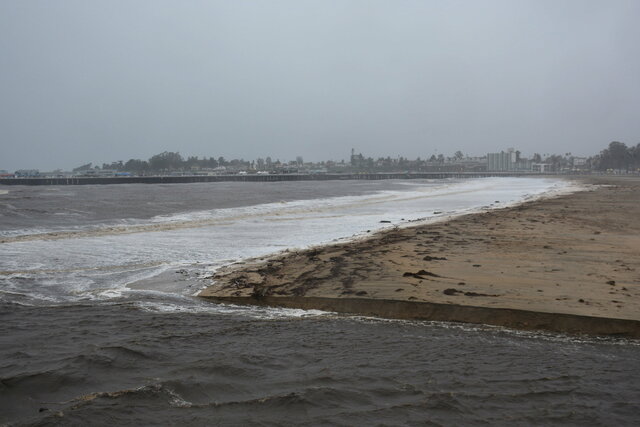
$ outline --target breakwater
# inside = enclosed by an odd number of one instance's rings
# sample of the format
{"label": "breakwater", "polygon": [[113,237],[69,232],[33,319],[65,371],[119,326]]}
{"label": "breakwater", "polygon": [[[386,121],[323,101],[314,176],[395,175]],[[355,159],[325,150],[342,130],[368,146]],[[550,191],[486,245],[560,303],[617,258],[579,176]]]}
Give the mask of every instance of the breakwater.
{"label": "breakwater", "polygon": [[537,173],[523,172],[518,173],[514,172],[425,172],[423,173],[378,173],[346,174],[275,174],[263,175],[253,174],[242,175],[238,174],[220,175],[164,176],[109,177],[52,177],[12,178],[0,179],[0,185],[97,185],[120,184],[145,184],[219,182],[265,182],[288,181],[315,181],[338,180],[373,180],[396,179],[435,179],[458,178],[507,177],[541,175]]}

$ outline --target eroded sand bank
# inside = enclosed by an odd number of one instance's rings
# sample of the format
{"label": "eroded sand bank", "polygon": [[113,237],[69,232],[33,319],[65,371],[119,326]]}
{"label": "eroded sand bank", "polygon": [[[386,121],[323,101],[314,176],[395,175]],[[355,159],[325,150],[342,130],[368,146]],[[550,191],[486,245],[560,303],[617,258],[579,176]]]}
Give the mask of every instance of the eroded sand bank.
{"label": "eroded sand bank", "polygon": [[457,321],[492,324],[527,329],[546,329],[558,331],[622,335],[640,337],[640,178],[580,178],[585,183],[593,186],[589,190],[549,199],[532,201],[515,207],[462,216],[445,222],[384,231],[366,239],[277,255],[270,259],[226,267],[214,276],[212,285],[200,293],[201,297],[226,302],[320,309],[386,317]]}

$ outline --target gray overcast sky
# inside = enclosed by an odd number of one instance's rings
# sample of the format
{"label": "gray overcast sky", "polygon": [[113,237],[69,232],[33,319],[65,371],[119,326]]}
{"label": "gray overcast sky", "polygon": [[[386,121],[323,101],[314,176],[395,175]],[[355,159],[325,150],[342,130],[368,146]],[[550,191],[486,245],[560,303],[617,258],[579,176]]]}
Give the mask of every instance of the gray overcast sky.
{"label": "gray overcast sky", "polygon": [[347,159],[351,146],[366,156],[427,157],[434,153],[450,154],[459,149],[474,156],[515,146],[528,155],[534,152],[594,155],[614,139],[635,145],[640,139],[640,1],[605,0],[405,1],[344,0],[230,1],[69,1],[0,0],[0,169],[67,169],[89,161],[97,163],[148,157],[166,150],[188,155],[251,159],[269,156],[286,160],[302,155],[306,160]]}

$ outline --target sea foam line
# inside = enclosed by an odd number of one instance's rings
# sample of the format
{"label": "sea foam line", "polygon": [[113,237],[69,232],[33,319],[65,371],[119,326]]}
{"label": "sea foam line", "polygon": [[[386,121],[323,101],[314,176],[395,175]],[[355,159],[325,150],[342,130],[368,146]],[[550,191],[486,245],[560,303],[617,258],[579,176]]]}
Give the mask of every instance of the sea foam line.
{"label": "sea foam line", "polygon": [[438,197],[463,194],[490,188],[492,182],[481,180],[473,181],[452,183],[436,187],[427,186],[426,188],[407,192],[391,191],[381,191],[372,195],[356,196],[344,196],[321,199],[312,199],[289,202],[277,202],[239,208],[218,209],[155,217],[148,224],[113,225],[104,227],[76,230],[39,231],[28,234],[6,235],[0,239],[0,243],[8,243],[38,240],[56,240],[113,235],[175,230],[220,225],[226,225],[231,222],[254,218],[309,214],[394,202],[410,201],[425,198]]}

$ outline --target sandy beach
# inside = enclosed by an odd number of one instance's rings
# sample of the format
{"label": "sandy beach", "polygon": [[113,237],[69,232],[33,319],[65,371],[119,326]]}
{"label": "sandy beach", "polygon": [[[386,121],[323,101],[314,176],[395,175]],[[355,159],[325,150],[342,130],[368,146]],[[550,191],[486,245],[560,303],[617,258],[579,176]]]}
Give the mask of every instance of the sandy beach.
{"label": "sandy beach", "polygon": [[545,329],[564,332],[611,334],[640,337],[640,179],[636,177],[579,177],[574,179],[587,187],[586,191],[532,201],[513,207],[457,217],[444,222],[385,230],[365,239],[280,254],[271,258],[233,265],[221,270],[212,278],[213,283],[199,295],[220,302],[310,308],[387,317],[484,323],[524,329]]}

